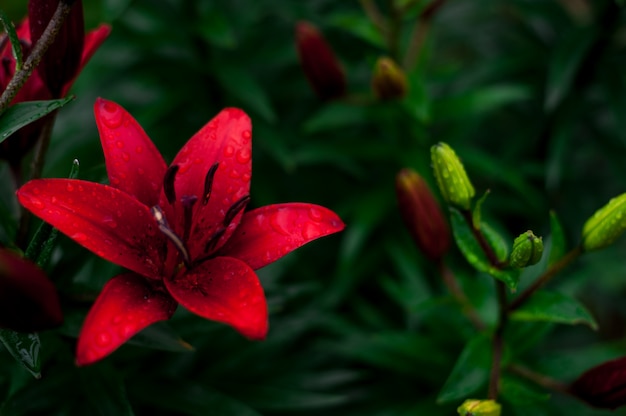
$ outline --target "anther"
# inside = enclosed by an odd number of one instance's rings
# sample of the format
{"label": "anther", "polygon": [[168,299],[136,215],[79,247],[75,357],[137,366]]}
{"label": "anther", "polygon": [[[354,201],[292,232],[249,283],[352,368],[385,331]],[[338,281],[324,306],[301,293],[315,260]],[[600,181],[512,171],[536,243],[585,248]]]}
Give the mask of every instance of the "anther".
{"label": "anther", "polygon": [[183,256],[183,260],[186,267],[190,269],[191,263],[189,253],[184,243],[174,232],[170,227],[164,214],[162,209],[158,205],[151,207],[151,212],[153,216],[157,223],[159,229],[175,246],[179,252]]}
{"label": "anther", "polygon": [[223,236],[226,230],[226,227],[221,227],[213,234],[207,242],[204,249],[204,253],[210,253],[215,247],[220,238]]}
{"label": "anther", "polygon": [[220,163],[214,163],[210,168],[207,173],[205,177],[204,188],[203,199],[202,204],[205,205],[207,204],[210,198],[211,194],[214,177]]}
{"label": "anther", "polygon": [[223,223],[224,227],[228,227],[234,218],[246,205],[250,200],[250,195],[246,195],[241,198],[232,205],[227,212],[224,218]]}
{"label": "anther", "polygon": [[198,199],[194,194],[190,196],[182,196],[181,201],[183,207],[184,225],[183,241],[188,241],[189,236],[191,227],[193,208],[194,204],[196,203]]}
{"label": "anther", "polygon": [[176,199],[176,193],[174,184],[175,180],[175,176],[179,169],[179,165],[172,165],[166,170],[163,181],[163,189],[167,199],[171,206]]}

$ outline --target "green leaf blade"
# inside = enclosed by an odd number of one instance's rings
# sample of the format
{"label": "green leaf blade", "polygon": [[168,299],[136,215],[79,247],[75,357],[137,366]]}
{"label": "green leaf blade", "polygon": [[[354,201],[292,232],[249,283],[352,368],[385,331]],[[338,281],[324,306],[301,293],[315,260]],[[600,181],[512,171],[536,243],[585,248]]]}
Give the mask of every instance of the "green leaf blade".
{"label": "green leaf blade", "polygon": [[55,100],[22,102],[14,105],[6,109],[0,116],[0,143],[1,143],[21,128],[41,118],[63,106],[74,99],[74,96],[64,98]]}
{"label": "green leaf blade", "polygon": [[593,317],[585,307],[576,300],[560,293],[554,292],[541,291],[534,294],[532,298],[527,302],[523,306],[511,313],[510,317],[512,320],[525,321],[541,321],[558,323],[571,325],[582,324],[589,326],[592,330],[597,330],[598,325]]}

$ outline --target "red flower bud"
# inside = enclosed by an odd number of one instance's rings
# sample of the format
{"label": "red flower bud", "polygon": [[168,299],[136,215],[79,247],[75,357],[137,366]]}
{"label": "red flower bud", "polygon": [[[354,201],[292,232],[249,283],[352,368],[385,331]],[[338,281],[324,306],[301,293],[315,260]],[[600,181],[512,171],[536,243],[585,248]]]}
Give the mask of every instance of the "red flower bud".
{"label": "red flower bud", "polygon": [[606,362],[590,369],[584,373],[570,385],[569,390],[573,395],[593,406],[599,408],[615,409],[626,404],[626,357],[617,359]]}
{"label": "red flower bud", "polygon": [[[75,2],[69,14],[66,18],[54,41],[46,52],[37,68],[39,75],[55,98],[60,97],[65,84],[76,76],[81,60],[85,35],[82,3],[80,0]],[[29,0],[28,6],[31,40],[34,45],[39,40],[52,17],[59,3],[59,0]]]}
{"label": "red flower bud", "polygon": [[440,259],[448,250],[450,246],[450,230],[438,203],[424,179],[415,171],[405,168],[396,175],[396,191],[400,212],[406,226],[419,248],[432,260]]}
{"label": "red flower bud", "polygon": [[337,59],[333,51],[317,28],[308,22],[299,22],[296,26],[296,41],[298,53],[303,70],[310,84],[320,98],[326,100],[340,97],[344,95],[346,91],[346,84],[344,72]]}
{"label": "red flower bud", "polygon": [[0,249],[0,327],[23,332],[34,332],[57,327],[62,323],[63,319],[61,310],[55,287],[48,279],[42,270],[30,262],[5,249]]}

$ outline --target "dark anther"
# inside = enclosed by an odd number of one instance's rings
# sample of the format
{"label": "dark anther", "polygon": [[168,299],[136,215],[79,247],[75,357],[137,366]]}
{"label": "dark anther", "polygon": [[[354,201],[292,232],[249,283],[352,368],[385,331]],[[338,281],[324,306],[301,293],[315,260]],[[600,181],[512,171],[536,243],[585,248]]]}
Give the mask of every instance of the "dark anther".
{"label": "dark anther", "polygon": [[207,242],[205,246],[204,252],[207,253],[212,251],[215,247],[220,238],[224,235],[226,229],[225,227],[221,227],[213,234]]}
{"label": "dark anther", "polygon": [[194,204],[196,203],[198,199],[195,195],[189,196],[182,196],[181,201],[183,207],[184,213],[184,230],[183,241],[188,241],[190,231],[191,227],[193,208]]}
{"label": "dark anther", "polygon": [[220,163],[216,163],[211,166],[205,177],[204,189],[203,198],[203,202],[202,200],[203,205],[206,205],[210,199],[212,188],[214,177]]}
{"label": "dark anther", "polygon": [[169,203],[172,205],[176,199],[176,193],[174,184],[175,180],[175,176],[179,169],[179,165],[172,165],[166,170],[163,181],[163,186],[164,192]]}
{"label": "dark anther", "polygon": [[223,223],[224,227],[227,227],[231,223],[234,218],[245,206],[250,200],[250,195],[246,195],[241,198],[232,205],[227,212],[224,218]]}
{"label": "dark anther", "polygon": [[157,205],[151,208],[151,212],[153,216],[157,223],[159,229],[175,246],[179,252],[183,256],[183,260],[187,268],[190,268],[191,264],[189,253],[184,243],[174,232],[170,227],[164,214],[161,208]]}

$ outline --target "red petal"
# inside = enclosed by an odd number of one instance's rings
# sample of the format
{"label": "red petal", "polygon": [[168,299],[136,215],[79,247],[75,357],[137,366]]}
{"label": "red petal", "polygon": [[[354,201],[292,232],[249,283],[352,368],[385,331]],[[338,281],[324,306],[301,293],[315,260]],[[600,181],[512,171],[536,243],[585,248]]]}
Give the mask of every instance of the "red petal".
{"label": "red petal", "polygon": [[148,277],[160,277],[162,263],[160,252],[165,243],[165,237],[158,231],[156,223],[148,208],[126,193],[105,185],[85,181],[64,179],[42,179],[28,182],[17,191],[18,199],[23,206],[45,221],[51,224],[78,243],[102,257],[108,260]]}
{"label": "red petal", "polygon": [[59,301],[55,287],[48,279],[43,271],[30,262],[5,249],[0,249],[0,327],[26,332],[33,332],[53,328],[61,325],[63,318]]}
{"label": "red petal", "polygon": [[110,182],[112,186],[136,197],[139,201],[148,206],[152,206],[158,203],[159,194],[166,168],[166,165],[157,149],[136,120],[120,106],[113,102],[98,98],[94,106],[94,112],[105,156],[106,166]]}
{"label": "red petal", "polygon": [[134,335],[146,327],[158,321],[169,319],[173,314],[177,306],[175,301],[161,288],[154,287],[145,279],[133,273],[127,273],[113,278],[105,286],[87,315],[80,333],[78,341],[76,361],[77,365],[87,365],[99,360],[110,354]]}
{"label": "red petal", "polygon": [[170,293],[179,303],[190,311],[207,319],[225,323],[233,327],[243,335],[251,339],[259,340],[265,338],[268,330],[268,311],[263,289],[255,273],[244,263],[236,259],[225,257],[218,257],[207,261],[192,270],[181,272],[175,279],[166,279],[165,284]]}
{"label": "red petal", "polygon": [[[227,211],[240,198],[249,194],[251,171],[251,123],[249,118],[241,109],[229,108],[223,110],[192,137],[180,151],[171,165],[180,165],[175,181],[175,185],[177,198],[194,195],[199,198],[194,207],[194,223],[189,242],[189,248],[192,258],[200,257],[204,252],[205,245],[222,222]],[[214,177],[210,200],[205,206],[202,202],[204,195],[204,185],[206,174],[214,163],[219,163],[219,167]],[[182,217],[181,210],[177,207],[179,213],[175,216],[180,220],[176,227],[181,227]],[[236,225],[240,217],[238,215],[232,223]],[[232,228],[226,233],[224,240],[232,232]],[[160,199],[165,203],[165,196]]]}
{"label": "red petal", "polygon": [[288,203],[265,206],[245,213],[239,226],[230,239],[220,251],[221,255],[238,258],[246,263],[255,270],[275,261],[299,247],[315,239],[340,231],[344,228],[344,224],[336,214],[327,208],[318,205],[303,203]]}

